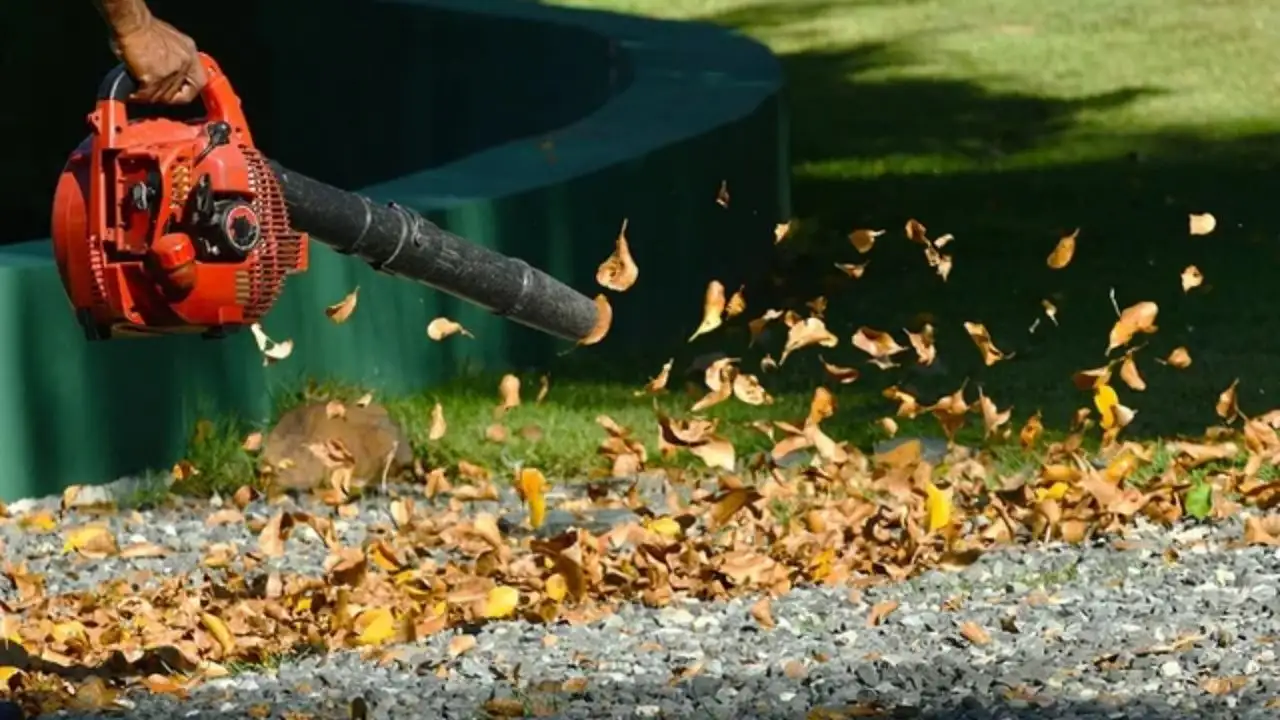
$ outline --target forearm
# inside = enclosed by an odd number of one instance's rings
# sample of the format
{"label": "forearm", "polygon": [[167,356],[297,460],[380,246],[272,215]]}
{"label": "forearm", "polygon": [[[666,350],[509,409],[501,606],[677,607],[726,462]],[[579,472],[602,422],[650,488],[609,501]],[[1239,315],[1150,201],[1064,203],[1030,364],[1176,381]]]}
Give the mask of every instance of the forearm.
{"label": "forearm", "polygon": [[121,37],[129,34],[147,25],[151,21],[152,16],[144,0],[92,0],[93,4],[110,27],[115,37]]}

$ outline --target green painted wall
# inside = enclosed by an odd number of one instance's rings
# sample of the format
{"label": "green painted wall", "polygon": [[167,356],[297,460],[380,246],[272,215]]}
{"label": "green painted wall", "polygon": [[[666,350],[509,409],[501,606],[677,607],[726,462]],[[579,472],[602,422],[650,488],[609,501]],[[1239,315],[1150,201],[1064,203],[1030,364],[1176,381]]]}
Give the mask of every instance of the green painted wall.
{"label": "green painted wall", "polygon": [[[593,276],[625,216],[641,277],[629,294],[613,296],[616,329],[590,356],[602,369],[619,360],[647,362],[664,345],[684,339],[695,325],[703,286],[714,276],[731,287],[760,279],[775,223],[787,217],[787,160],[779,67],[765,48],[716,28],[559,9],[513,0],[427,0],[393,3],[284,0],[262,3],[217,3],[234,14],[209,19],[207,5],[157,1],[154,5],[216,56],[239,90],[261,146],[278,161],[336,184],[414,207],[462,236],[527,260],[591,295],[598,291]],[[19,242],[10,230],[0,248],[0,499],[52,493],[68,484],[100,482],[174,461],[197,414],[228,411],[253,419],[267,415],[269,390],[310,377],[347,380],[393,392],[416,389],[447,379],[463,367],[493,370],[544,364],[564,345],[422,286],[376,274],[362,264],[317,246],[307,275],[293,278],[264,325],[271,337],[296,341],[293,357],[264,369],[248,333],[221,341],[175,338],[86,343],[70,314],[44,240]],[[19,130],[31,138],[5,176],[0,211],[26,221],[27,237],[45,235],[53,182],[67,152],[79,140],[97,78],[112,65],[89,5],[21,2],[0,9],[3,80],[26,89],[34,102],[0,110],[0,129]],[[425,338],[426,322],[443,313],[474,330],[478,342],[434,344]],[[358,285],[361,302],[351,322],[336,327],[321,311]],[[17,71],[50,47],[70,47],[45,74]],[[728,210],[713,202],[720,181],[727,179],[733,198]],[[30,39],[13,53],[14,37]]]}

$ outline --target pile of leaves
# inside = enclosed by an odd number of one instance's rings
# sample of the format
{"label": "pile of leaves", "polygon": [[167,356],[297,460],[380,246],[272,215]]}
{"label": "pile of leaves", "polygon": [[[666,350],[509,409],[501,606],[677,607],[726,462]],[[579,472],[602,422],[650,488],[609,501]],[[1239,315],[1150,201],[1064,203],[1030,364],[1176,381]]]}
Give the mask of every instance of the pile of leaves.
{"label": "pile of leaves", "polygon": [[[712,601],[745,594],[755,598],[751,614],[766,629],[774,626],[769,600],[799,585],[864,585],[907,578],[926,569],[960,569],[1000,545],[1055,540],[1076,543],[1124,533],[1138,518],[1168,526],[1187,516],[1203,519],[1230,517],[1250,507],[1241,544],[1280,545],[1280,486],[1273,471],[1280,453],[1280,410],[1249,418],[1236,405],[1236,382],[1222,392],[1215,409],[1224,423],[1197,442],[1145,444],[1119,438],[1137,411],[1120,403],[1113,379],[1141,391],[1134,338],[1156,332],[1157,305],[1142,301],[1121,310],[1108,336],[1107,364],[1077,373],[1075,383],[1093,395],[1064,440],[1047,443],[1038,413],[1014,430],[1010,412],[966,382],[953,393],[927,403],[894,386],[884,392],[888,414],[879,422],[889,436],[897,432],[897,418],[932,417],[949,441],[969,422],[979,423],[991,447],[1016,445],[1034,459],[1016,473],[1000,473],[989,447],[969,448],[950,442],[944,455],[932,456],[914,439],[875,455],[826,434],[822,425],[838,411],[834,387],[858,381],[860,369],[827,364],[804,417],[752,424],[774,442],[770,452],[742,458],[703,410],[727,401],[763,407],[774,402],[762,379],[794,355],[840,344],[823,319],[825,300],[817,298],[805,309],[769,309],[748,323],[753,343],[770,322],[788,328],[777,361],[766,355],[758,374],[745,371],[733,357],[712,362],[704,374],[705,393],[679,418],[656,409],[651,428],[627,428],[601,415],[599,454],[605,473],[616,477],[663,476],[670,492],[660,512],[643,501],[636,486],[618,492],[598,487],[558,508],[571,514],[625,506],[640,519],[597,534],[579,528],[539,538],[548,510],[548,480],[535,468],[519,467],[511,481],[527,509],[523,527],[503,529],[497,519],[470,504],[500,497],[492,471],[466,462],[450,468],[416,467],[412,486],[390,486],[384,497],[392,523],[370,529],[363,547],[343,546],[334,530],[335,519],[354,516],[366,489],[352,474],[352,454],[333,440],[311,448],[329,467],[330,483],[317,491],[327,513],[275,510],[267,519],[244,514],[256,494],[246,487],[207,522],[246,524],[258,539],[253,547],[213,544],[191,577],[122,580],[86,591],[50,595],[24,563],[6,562],[2,573],[17,587],[17,599],[0,605],[0,692],[32,711],[118,707],[129,688],[182,695],[202,681],[296,652],[358,651],[381,664],[403,657],[405,642],[460,628],[432,671],[443,677],[477,643],[466,627],[515,617],[542,624],[592,622],[627,602],[659,607],[684,597]],[[122,547],[110,528],[70,512],[72,488],[60,518],[44,512],[0,519],[34,532],[62,533],[66,551],[91,564],[107,557],[154,557],[169,550],[147,543]],[[850,341],[879,370],[934,362],[933,328],[927,324],[900,343],[888,332],[860,326]],[[719,281],[711,281],[693,340],[746,313],[744,288],[730,295]],[[328,556],[320,576],[269,571],[264,561],[285,556],[290,542],[324,543]],[[624,223],[612,255],[599,267],[598,282],[613,293],[629,290],[639,275],[628,248]],[[954,261],[942,251],[954,238],[930,239],[923,224],[911,220],[904,231],[944,282]],[[519,378],[503,378],[490,435],[505,437],[504,414],[521,403]],[[987,366],[1007,359],[981,322],[964,325]],[[686,452],[701,460],[714,484],[695,486],[668,462]],[[471,334],[453,320],[438,317],[426,331],[434,342]],[[1052,269],[1066,268],[1078,241],[1075,233],[1061,239],[1046,261]],[[272,342],[257,328],[265,363],[286,360],[293,344]],[[635,394],[641,398],[665,392],[674,359]],[[347,322],[357,306],[355,291],[325,312],[335,322]],[[858,230],[849,237],[857,252],[869,253],[884,231]],[[581,345],[601,342],[613,315],[600,294],[600,325]],[[446,439],[444,412],[438,405],[432,417],[431,440]],[[1191,366],[1185,348],[1161,360],[1177,369]],[[1192,235],[1213,230],[1207,215],[1191,217]],[[866,622],[876,624],[895,609],[891,604],[874,607]],[[865,273],[867,263],[839,265],[853,280]],[[985,635],[981,627],[967,627],[962,635],[972,643]],[[1083,450],[1095,429],[1101,437],[1097,453]],[[1201,276],[1190,267],[1183,277],[1188,292]],[[650,457],[645,433],[656,434],[657,457]],[[1055,323],[1057,309],[1045,301],[1046,317]],[[552,390],[544,378],[538,399]]]}

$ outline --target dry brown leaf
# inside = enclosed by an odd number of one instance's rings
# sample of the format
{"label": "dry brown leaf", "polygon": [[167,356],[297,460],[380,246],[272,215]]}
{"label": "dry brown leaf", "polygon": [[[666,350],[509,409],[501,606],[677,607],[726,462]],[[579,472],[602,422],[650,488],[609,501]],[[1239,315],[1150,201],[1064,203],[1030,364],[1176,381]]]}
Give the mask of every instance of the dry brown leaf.
{"label": "dry brown leaf", "polygon": [[700,324],[687,341],[691,342],[695,339],[720,327],[723,321],[723,316],[726,306],[725,287],[717,280],[712,280],[708,285],[704,294],[702,317]]}
{"label": "dry brown leaf", "polygon": [[1196,266],[1190,265],[1182,271],[1180,278],[1181,280],[1182,289],[1187,292],[1203,284],[1204,280],[1204,276]]}
{"label": "dry brown leaf", "polygon": [[860,372],[855,368],[834,365],[828,362],[820,355],[819,360],[828,376],[832,379],[842,384],[848,384],[857,380],[860,376]]}
{"label": "dry brown leaf", "polygon": [[971,621],[965,621],[960,624],[959,629],[960,634],[970,643],[977,646],[988,645],[991,641],[991,637],[988,632],[975,622]]}
{"label": "dry brown leaf", "polygon": [[850,233],[849,238],[851,243],[859,253],[865,254],[871,251],[874,246],[876,240],[886,232],[883,230],[857,229]]}
{"label": "dry brown leaf", "polygon": [[638,397],[646,394],[655,394],[661,392],[666,388],[674,362],[674,358],[670,358],[662,367],[658,375],[651,379],[641,390],[634,392],[634,395]]}
{"label": "dry brown leaf", "polygon": [[730,195],[727,184],[727,180],[724,180],[719,187],[716,196],[716,203],[722,207],[727,209],[729,207],[730,199]]}
{"label": "dry brown leaf", "polygon": [[1194,236],[1201,236],[1210,234],[1216,229],[1216,219],[1211,213],[1189,214],[1189,233]]}
{"label": "dry brown leaf", "polygon": [[827,348],[834,348],[838,343],[838,338],[826,328],[825,323],[817,317],[810,317],[793,325],[789,329],[785,345],[779,361],[780,365],[785,363],[790,354],[800,349],[815,345]]}
{"label": "dry brown leaf", "polygon": [[741,286],[729,299],[725,308],[725,319],[731,319],[740,315],[746,310],[745,290],[745,286]]}
{"label": "dry brown leaf", "polygon": [[1192,359],[1188,351],[1185,347],[1179,347],[1174,349],[1164,361],[1168,365],[1177,369],[1184,369],[1188,367],[1192,364]]}
{"label": "dry brown leaf", "polygon": [[859,279],[864,275],[866,270],[869,265],[869,261],[860,264],[848,263],[835,263],[835,267],[840,270],[853,279]]}
{"label": "dry brown leaf", "polygon": [[597,315],[596,323],[587,336],[578,341],[578,346],[592,346],[602,341],[608,334],[611,328],[613,317],[613,310],[607,299],[603,294],[599,294],[594,299]]}
{"label": "dry brown leaf", "polygon": [[1012,416],[1012,407],[1002,412],[998,410],[995,402],[985,395],[980,388],[979,393],[979,407],[984,421],[984,437],[988,439],[998,432],[999,428],[1009,422]]}
{"label": "dry brown leaf", "polygon": [[294,344],[291,339],[277,342],[268,337],[259,323],[252,323],[250,329],[258,348],[263,357],[263,366],[268,366],[289,357],[293,350]]}
{"label": "dry brown leaf", "polygon": [[550,382],[549,375],[545,374],[539,377],[539,389],[535,399],[535,404],[541,405],[549,393]]}
{"label": "dry brown leaf", "polygon": [[1158,313],[1158,304],[1148,301],[1143,301],[1124,309],[1110,332],[1107,353],[1130,342],[1137,333],[1153,334],[1158,328],[1155,324]]}
{"label": "dry brown leaf", "polygon": [[431,412],[428,439],[433,442],[437,441],[444,437],[447,431],[447,425],[444,414],[442,403],[436,402],[433,407]]}
{"label": "dry brown leaf", "polygon": [[904,329],[911,345],[915,351],[920,365],[929,366],[936,360],[937,352],[934,339],[934,327],[926,322],[919,333],[913,333]]}
{"label": "dry brown leaf", "polygon": [[357,305],[359,287],[357,286],[339,302],[329,306],[325,310],[325,314],[330,320],[336,324],[341,324],[346,322],[354,311]]}
{"label": "dry brown leaf", "polygon": [[1237,394],[1239,379],[1235,379],[1226,390],[1219,394],[1215,407],[1215,411],[1218,416],[1226,420],[1227,422],[1231,422],[1241,415],[1238,405]]}
{"label": "dry brown leaf", "polygon": [[772,629],[776,627],[776,623],[772,615],[771,608],[771,598],[767,595],[762,597],[750,607],[750,615],[765,629]]}
{"label": "dry brown leaf", "polygon": [[982,355],[984,364],[989,367],[1003,359],[1009,357],[995,346],[990,334],[984,324],[965,321],[964,328],[980,351]]}
{"label": "dry brown leaf", "polygon": [[1073,258],[1076,247],[1078,235],[1080,231],[1078,228],[1069,234],[1060,238],[1054,249],[1048,257],[1046,263],[1049,268],[1057,270],[1063,269],[1070,263]]}
{"label": "dry brown leaf", "polygon": [[1121,379],[1127,386],[1136,391],[1142,391],[1146,389],[1146,383],[1140,374],[1132,353],[1126,354],[1121,364],[1119,375]]}
{"label": "dry brown leaf", "polygon": [[891,356],[903,352],[907,348],[901,347],[889,333],[863,326],[858,328],[852,338],[852,345],[861,350],[877,360],[888,360]]}
{"label": "dry brown leaf", "polygon": [[615,241],[615,248],[612,254],[599,265],[596,275],[597,283],[605,288],[618,292],[624,292],[632,287],[637,280],[639,270],[630,252],[626,233],[628,225],[628,219],[624,219],[620,230]]}
{"label": "dry brown leaf", "polygon": [[503,376],[500,381],[498,390],[499,394],[499,404],[495,412],[502,413],[507,412],[517,407],[521,404],[520,392],[521,388],[521,383],[518,377],[509,373]]}
{"label": "dry brown leaf", "polygon": [[874,627],[882,624],[886,618],[899,608],[899,602],[896,600],[886,600],[873,605],[867,618],[866,623],[866,627]]}
{"label": "dry brown leaf", "polygon": [[470,338],[475,338],[470,332],[460,324],[446,317],[437,317],[428,324],[427,330],[427,334],[430,339],[434,341],[440,341],[456,334]]}
{"label": "dry brown leaf", "polygon": [[775,240],[775,244],[781,243],[789,234],[791,230],[792,224],[789,220],[788,222],[776,224],[774,230]]}

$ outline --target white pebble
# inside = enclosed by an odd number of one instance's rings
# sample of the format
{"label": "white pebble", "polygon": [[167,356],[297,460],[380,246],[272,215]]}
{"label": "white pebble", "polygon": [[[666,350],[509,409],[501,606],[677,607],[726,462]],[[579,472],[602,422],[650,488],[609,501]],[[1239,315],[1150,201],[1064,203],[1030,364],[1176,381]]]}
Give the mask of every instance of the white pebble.
{"label": "white pebble", "polygon": [[1160,666],[1161,675],[1167,678],[1173,678],[1179,676],[1183,670],[1177,661],[1171,661],[1166,662]]}
{"label": "white pebble", "polygon": [[656,705],[642,705],[635,708],[635,713],[637,717],[655,717],[661,713],[661,707]]}

